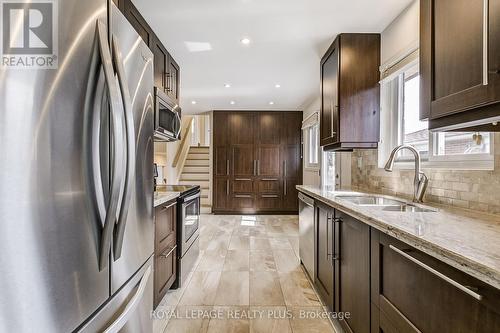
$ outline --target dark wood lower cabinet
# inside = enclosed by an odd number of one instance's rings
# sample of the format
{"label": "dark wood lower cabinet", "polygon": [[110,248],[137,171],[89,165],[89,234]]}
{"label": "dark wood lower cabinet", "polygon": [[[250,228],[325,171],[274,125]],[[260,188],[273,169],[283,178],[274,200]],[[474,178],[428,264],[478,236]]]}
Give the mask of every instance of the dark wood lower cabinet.
{"label": "dark wood lower cabinet", "polygon": [[334,232],[333,227],[334,209],[320,202],[316,202],[316,227],[317,229],[315,243],[316,260],[315,265],[315,278],[314,276],[316,290],[324,303],[326,304],[330,311],[334,311],[334,294],[335,290],[334,285],[334,266],[332,258],[332,254],[334,246]]}
{"label": "dark wood lower cabinet", "polygon": [[156,308],[169,289],[175,281],[176,277],[177,262],[176,229],[176,201],[171,201],[155,208],[155,241],[154,264],[154,307]]}
{"label": "dark wood lower cabinet", "polygon": [[500,332],[500,290],[478,280],[418,250],[379,231],[343,212],[316,200],[315,276],[314,282],[317,292],[330,311],[340,312],[344,313],[344,319],[338,321],[346,333],[477,333]]}
{"label": "dark wood lower cabinet", "polygon": [[[457,270],[432,257],[425,254],[408,245],[377,231],[372,230],[372,292],[371,297],[374,319],[380,327],[373,327],[372,332],[404,332],[475,333],[500,332],[500,291]],[[472,295],[466,291],[473,291]]]}
{"label": "dark wood lower cabinet", "polygon": [[337,266],[335,279],[336,283],[336,298],[335,303],[337,312],[350,313],[350,316],[340,322],[346,332],[366,333],[370,333],[370,227],[362,222],[336,209],[334,223],[335,227],[336,241],[336,247],[334,255],[337,257]]}

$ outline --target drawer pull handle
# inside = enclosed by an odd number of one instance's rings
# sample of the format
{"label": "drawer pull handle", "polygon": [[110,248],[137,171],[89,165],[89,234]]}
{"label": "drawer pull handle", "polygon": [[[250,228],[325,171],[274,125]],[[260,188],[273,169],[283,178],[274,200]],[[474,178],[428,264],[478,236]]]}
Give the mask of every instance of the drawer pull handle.
{"label": "drawer pull handle", "polygon": [[278,195],[262,195],[262,198],[278,198]]}
{"label": "drawer pull handle", "polygon": [[389,245],[390,249],[391,249],[400,255],[435,275],[464,292],[471,296],[479,301],[481,301],[483,297],[479,294],[473,291],[467,287],[459,283],[438,271],[425,264],[411,256],[399,249],[392,245]]}
{"label": "drawer pull handle", "polygon": [[261,179],[261,181],[276,181],[279,179],[273,178],[265,178]]}
{"label": "drawer pull handle", "polygon": [[166,250],[159,256],[163,258],[168,258],[177,247],[177,245],[173,246],[173,247]]}
{"label": "drawer pull handle", "polygon": [[253,196],[249,195],[235,195],[236,198],[250,198]]}
{"label": "drawer pull handle", "polygon": [[251,179],[247,178],[236,178],[235,181],[251,181]]}

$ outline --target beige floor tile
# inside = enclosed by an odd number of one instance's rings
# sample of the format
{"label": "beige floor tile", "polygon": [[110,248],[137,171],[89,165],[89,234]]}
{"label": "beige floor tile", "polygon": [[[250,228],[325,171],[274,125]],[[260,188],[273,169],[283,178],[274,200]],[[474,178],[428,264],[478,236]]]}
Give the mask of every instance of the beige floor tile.
{"label": "beige floor tile", "polygon": [[310,307],[298,308],[294,307],[290,309],[292,313],[292,317],[290,321],[291,326],[294,333],[336,333],[328,318],[328,313],[324,311],[321,307]]}
{"label": "beige floor tile", "polygon": [[291,245],[293,249],[297,256],[299,256],[299,237],[297,236],[289,236],[288,238],[289,242]]}
{"label": "beige floor tile", "polygon": [[250,333],[292,333],[289,318],[289,313],[292,313],[286,307],[282,306],[276,306],[274,307],[250,307],[250,311],[256,315],[250,319]]}
{"label": "beige floor tile", "polygon": [[292,272],[284,273],[280,273],[280,278],[281,286],[286,305],[289,306],[322,306],[314,290],[311,286],[308,279],[302,271],[294,271]]}
{"label": "beige floor tile", "polygon": [[207,333],[249,333],[250,329],[249,320],[247,319],[228,319],[226,320],[210,320]]}
{"label": "beige floor tile", "polygon": [[269,241],[267,237],[255,237],[251,236],[250,238],[249,236],[249,246],[251,250],[270,250],[271,248]]}
{"label": "beige floor tile", "polygon": [[231,238],[228,249],[229,248],[230,250],[234,250],[241,249],[248,250],[249,248],[249,237],[247,236],[241,236],[233,235]]}
{"label": "beige floor tile", "polygon": [[265,226],[259,225],[254,226],[256,227],[251,227],[249,232],[249,236],[258,237],[267,237],[267,234]]}
{"label": "beige floor tile", "polygon": [[221,272],[213,271],[197,271],[193,273],[193,277],[187,286],[185,291],[179,303],[181,305],[208,305],[206,306],[214,305],[215,298],[220,279]]}
{"label": "beige floor tile", "polygon": [[226,271],[222,272],[219,285],[216,296],[215,303],[217,305],[249,305],[249,272],[234,272]]}
{"label": "beige floor tile", "polygon": [[228,250],[225,260],[223,271],[249,271],[249,250]]}
{"label": "beige floor tile", "polygon": [[277,272],[250,272],[250,305],[273,305],[277,306],[285,304],[280,284],[280,280],[279,276]]}
{"label": "beige floor tile", "polygon": [[225,259],[227,253],[227,249],[220,248],[215,250],[206,250],[201,258],[199,263],[196,268],[197,271],[222,271]]}
{"label": "beige floor tile", "polygon": [[210,319],[209,318],[204,318],[204,314],[210,313],[212,307],[202,307],[180,306],[176,308],[173,318],[172,317],[169,321],[164,333],[205,333],[207,332]]}
{"label": "beige floor tile", "polygon": [[271,246],[272,249],[279,249],[288,250],[292,250],[292,246],[289,241],[288,238],[284,237],[269,237],[269,242]]}
{"label": "beige floor tile", "polygon": [[274,260],[274,256],[272,252],[268,250],[251,250],[250,253],[250,271],[276,271],[276,265]]}
{"label": "beige floor tile", "polygon": [[300,262],[297,256],[293,250],[289,249],[290,250],[273,250],[274,257],[276,265],[278,271],[283,272],[297,271],[300,270]]}

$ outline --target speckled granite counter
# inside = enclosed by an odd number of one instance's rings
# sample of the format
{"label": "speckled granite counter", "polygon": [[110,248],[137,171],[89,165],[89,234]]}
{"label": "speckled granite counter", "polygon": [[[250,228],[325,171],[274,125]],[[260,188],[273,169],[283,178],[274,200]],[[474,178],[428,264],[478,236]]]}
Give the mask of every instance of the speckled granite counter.
{"label": "speckled granite counter", "polygon": [[155,192],[154,195],[154,207],[156,207],[167,202],[177,198],[180,194],[179,192]]}
{"label": "speckled granite counter", "polygon": [[379,230],[420,250],[500,290],[500,216],[433,204],[428,206],[438,208],[438,212],[402,212],[386,211],[370,207],[363,207],[337,197],[341,195],[356,195],[364,192],[338,191],[334,192],[323,190],[315,186],[298,185],[297,189],[301,192],[342,211]]}

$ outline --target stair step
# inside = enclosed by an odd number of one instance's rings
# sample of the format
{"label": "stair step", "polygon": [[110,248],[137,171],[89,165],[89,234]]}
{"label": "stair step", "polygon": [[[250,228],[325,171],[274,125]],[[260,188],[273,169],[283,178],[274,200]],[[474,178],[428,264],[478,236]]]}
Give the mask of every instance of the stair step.
{"label": "stair step", "polygon": [[187,166],[185,165],[183,169],[183,174],[186,173],[202,173],[209,174],[210,170],[209,166]]}
{"label": "stair step", "polygon": [[209,158],[209,154],[197,153],[190,153],[192,152],[188,153],[187,160],[208,160]]}
{"label": "stair step", "polygon": [[199,147],[191,146],[189,149],[189,153],[201,153],[208,154],[209,152],[209,147]]}
{"label": "stair step", "polygon": [[196,180],[208,181],[209,179],[209,174],[207,173],[189,173],[187,174],[183,172],[181,175],[181,179],[179,180],[188,181],[198,181]]}
{"label": "stair step", "polygon": [[185,163],[185,167],[188,166],[200,166],[209,167],[209,161],[206,159],[198,160],[200,159],[186,159]]}

